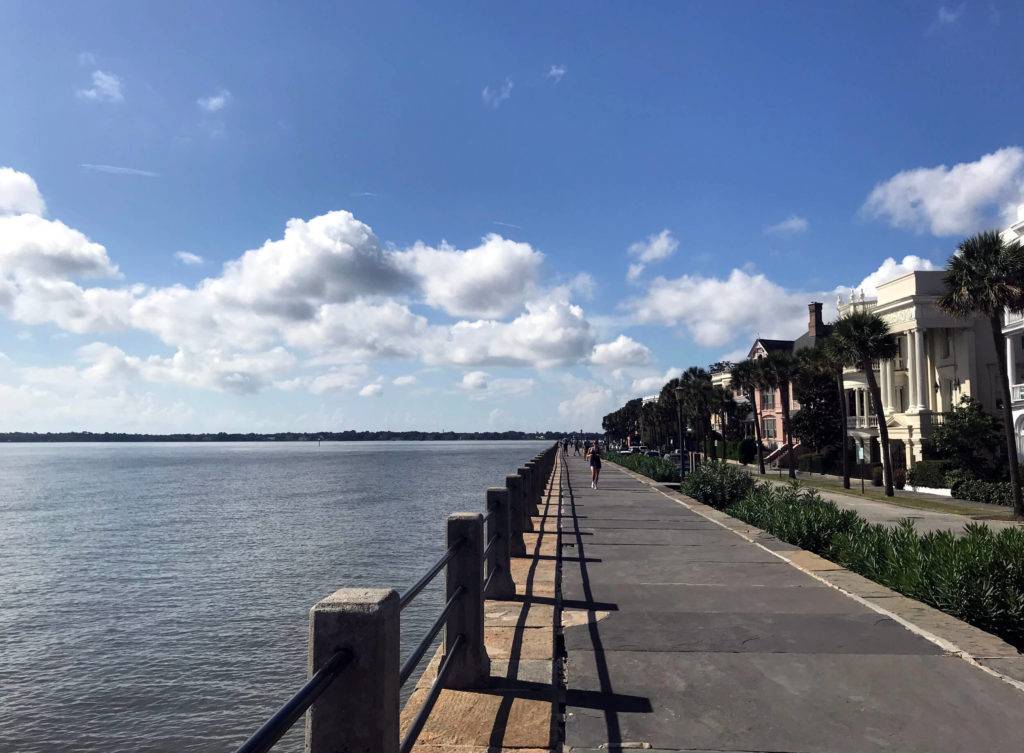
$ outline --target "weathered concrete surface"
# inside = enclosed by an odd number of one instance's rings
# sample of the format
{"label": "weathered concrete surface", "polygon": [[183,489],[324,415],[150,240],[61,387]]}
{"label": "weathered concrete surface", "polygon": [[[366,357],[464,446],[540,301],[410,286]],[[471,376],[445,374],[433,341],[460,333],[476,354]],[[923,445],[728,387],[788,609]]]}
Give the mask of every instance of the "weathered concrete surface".
{"label": "weathered concrete surface", "polygon": [[[562,622],[567,655],[565,744],[571,750],[609,750],[617,746],[679,751],[772,751],[804,753],[1024,751],[1024,692],[902,625],[898,620],[923,623],[923,629],[969,653],[981,664],[1012,677],[1024,672],[1019,656],[1002,641],[777,540],[724,514],[701,507],[702,516],[606,463],[599,490],[590,490],[588,470],[581,459],[569,458],[570,486],[563,504]],[[890,618],[836,589],[844,588],[896,614]],[[793,562],[782,561],[746,539],[752,539]],[[650,534],[656,545],[640,546],[643,534]]]}
{"label": "weathered concrete surface", "polygon": [[[484,601],[484,642],[490,661],[490,674],[486,687],[473,690],[443,690],[413,749],[419,753],[499,753],[510,750],[519,753],[541,753],[557,746],[557,694],[553,681],[558,552],[559,472],[557,466],[536,514],[532,519],[534,533],[523,534],[526,555],[511,558],[510,569],[515,585],[515,599]],[[433,658],[401,714],[401,730],[403,736],[421,707],[437,672],[440,657]]]}

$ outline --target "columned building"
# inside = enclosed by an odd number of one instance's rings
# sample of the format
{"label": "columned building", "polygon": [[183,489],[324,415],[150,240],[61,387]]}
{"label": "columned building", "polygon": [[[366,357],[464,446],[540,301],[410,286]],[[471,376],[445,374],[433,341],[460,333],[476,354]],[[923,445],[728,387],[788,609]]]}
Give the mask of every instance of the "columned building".
{"label": "columned building", "polygon": [[[843,316],[852,311],[867,310],[879,315],[897,338],[899,349],[897,357],[874,363],[874,372],[879,384],[884,414],[891,441],[903,443],[907,464],[911,466],[922,458],[922,444],[963,395],[974,397],[989,413],[996,414],[998,393],[998,367],[987,319],[979,317],[967,320],[955,319],[938,308],[937,301],[943,290],[942,271],[916,271],[879,285],[877,300],[867,300],[854,294],[848,302],[838,301],[839,315]],[[864,372],[848,368],[844,373],[847,401],[848,429],[851,439],[864,450],[864,460],[878,461],[880,457],[877,419]]]}
{"label": "columned building", "polygon": [[[1006,311],[1004,316],[1003,333],[1006,338],[1006,352],[1007,368],[1010,384],[1011,402],[1016,440],[1018,460],[1024,460],[1024,314]],[[1019,205],[1017,213],[1017,221],[1001,233],[1004,242],[1016,242],[1024,243],[1024,205]]]}

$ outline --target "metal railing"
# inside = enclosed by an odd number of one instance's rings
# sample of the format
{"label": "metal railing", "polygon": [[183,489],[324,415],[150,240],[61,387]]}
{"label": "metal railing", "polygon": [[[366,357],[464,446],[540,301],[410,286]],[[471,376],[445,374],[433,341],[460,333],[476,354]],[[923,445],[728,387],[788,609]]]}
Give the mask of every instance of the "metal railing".
{"label": "metal railing", "polygon": [[[461,513],[448,516],[445,553],[401,596],[392,590],[342,589],[316,605],[310,615],[310,680],[235,752],[267,753],[307,711],[306,750],[313,753],[342,748],[378,750],[384,753],[407,753],[412,749],[443,689],[485,687],[490,672],[483,634],[483,603],[485,598],[511,599],[515,593],[509,558],[524,554],[523,531],[532,530],[532,518],[554,465],[558,445],[554,445],[506,478],[506,487],[487,489],[485,513]],[[441,573],[445,572],[445,606],[407,658],[398,666],[400,613]],[[399,690],[411,677],[442,630],[441,662],[422,706],[399,742]]]}

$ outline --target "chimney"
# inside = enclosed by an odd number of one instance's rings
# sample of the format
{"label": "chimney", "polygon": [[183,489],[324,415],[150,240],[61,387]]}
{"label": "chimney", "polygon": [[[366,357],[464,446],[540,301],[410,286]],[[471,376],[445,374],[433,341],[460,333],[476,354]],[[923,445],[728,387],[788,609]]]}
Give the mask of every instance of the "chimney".
{"label": "chimney", "polygon": [[822,303],[818,302],[813,302],[809,304],[809,316],[808,333],[812,338],[824,334],[824,328],[822,316]]}

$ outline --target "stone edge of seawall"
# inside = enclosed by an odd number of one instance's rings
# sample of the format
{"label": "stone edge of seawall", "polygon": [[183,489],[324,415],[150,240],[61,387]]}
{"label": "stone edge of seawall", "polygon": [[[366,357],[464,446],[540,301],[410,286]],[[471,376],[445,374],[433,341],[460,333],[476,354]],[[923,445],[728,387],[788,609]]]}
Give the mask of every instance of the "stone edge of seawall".
{"label": "stone edge of seawall", "polygon": [[880,614],[892,619],[914,633],[938,645],[946,654],[958,657],[1024,692],[1024,655],[1000,638],[919,601],[909,598],[809,551],[783,542],[769,533],[692,498],[616,463],[617,470],[651,487],[655,491],[743,538],[790,565]]}

